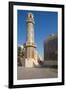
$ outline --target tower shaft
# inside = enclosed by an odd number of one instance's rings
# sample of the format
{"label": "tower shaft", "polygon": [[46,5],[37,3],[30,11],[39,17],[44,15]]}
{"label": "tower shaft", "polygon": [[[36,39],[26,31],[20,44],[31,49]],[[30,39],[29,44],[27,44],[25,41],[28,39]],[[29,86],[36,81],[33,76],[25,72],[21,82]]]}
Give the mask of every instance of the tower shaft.
{"label": "tower shaft", "polygon": [[29,67],[33,67],[33,60],[35,60],[35,47],[36,47],[34,39],[34,18],[32,14],[33,13],[28,13],[27,20],[27,36],[26,49],[26,60],[27,58],[26,62],[26,66]]}
{"label": "tower shaft", "polygon": [[34,43],[34,25],[33,24],[28,22],[27,27],[27,43],[29,44],[30,42],[30,44]]}

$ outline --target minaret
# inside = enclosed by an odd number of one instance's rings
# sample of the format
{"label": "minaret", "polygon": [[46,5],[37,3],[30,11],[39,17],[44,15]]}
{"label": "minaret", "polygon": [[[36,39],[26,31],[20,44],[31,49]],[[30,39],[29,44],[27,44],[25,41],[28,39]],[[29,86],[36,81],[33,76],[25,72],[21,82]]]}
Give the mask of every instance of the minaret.
{"label": "minaret", "polygon": [[28,67],[33,67],[33,61],[35,61],[35,49],[36,47],[34,39],[34,23],[35,25],[33,14],[32,13],[28,13],[27,18],[27,35],[26,48],[26,57],[25,66]]}

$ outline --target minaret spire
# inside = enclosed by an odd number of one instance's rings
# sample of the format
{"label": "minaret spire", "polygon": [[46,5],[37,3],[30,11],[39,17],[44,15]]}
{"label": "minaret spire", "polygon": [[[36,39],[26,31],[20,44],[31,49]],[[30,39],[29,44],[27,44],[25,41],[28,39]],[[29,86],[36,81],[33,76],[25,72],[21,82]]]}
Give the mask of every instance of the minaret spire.
{"label": "minaret spire", "polygon": [[31,45],[35,46],[34,43],[35,45],[34,40],[34,18],[32,13],[28,13],[27,18],[27,45]]}
{"label": "minaret spire", "polygon": [[36,47],[34,39],[34,23],[35,25],[34,17],[32,13],[28,13],[27,18],[26,22],[27,20],[27,35],[26,48],[26,67],[33,67],[33,62],[35,59],[35,49]]}

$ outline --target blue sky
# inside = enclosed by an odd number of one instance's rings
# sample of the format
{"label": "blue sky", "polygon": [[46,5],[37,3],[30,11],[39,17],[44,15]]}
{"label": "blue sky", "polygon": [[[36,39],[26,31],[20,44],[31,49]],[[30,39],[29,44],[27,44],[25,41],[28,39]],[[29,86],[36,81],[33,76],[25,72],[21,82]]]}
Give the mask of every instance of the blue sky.
{"label": "blue sky", "polygon": [[18,10],[17,13],[17,19],[18,21],[17,26],[18,30],[17,35],[17,43],[20,45],[24,44],[26,41],[27,27],[26,21],[27,15],[30,11],[34,16],[35,23],[34,27],[35,41],[35,42],[37,46],[37,50],[42,57],[44,53],[44,40],[51,34],[56,34],[58,31],[58,13],[56,12],[40,11],[32,11],[22,10]]}

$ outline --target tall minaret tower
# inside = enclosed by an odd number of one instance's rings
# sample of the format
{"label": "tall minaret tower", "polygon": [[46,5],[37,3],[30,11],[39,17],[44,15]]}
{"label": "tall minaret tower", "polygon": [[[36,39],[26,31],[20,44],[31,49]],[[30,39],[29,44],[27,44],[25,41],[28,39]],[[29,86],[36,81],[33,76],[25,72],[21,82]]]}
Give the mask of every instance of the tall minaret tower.
{"label": "tall minaret tower", "polygon": [[36,46],[34,40],[34,23],[35,25],[33,14],[32,13],[28,13],[27,18],[27,36],[26,49],[26,57],[25,66],[28,67],[33,67],[33,63],[35,60],[35,50]]}

